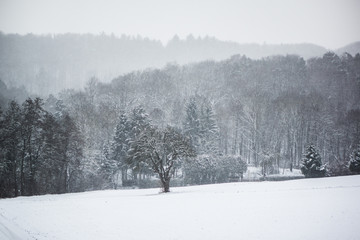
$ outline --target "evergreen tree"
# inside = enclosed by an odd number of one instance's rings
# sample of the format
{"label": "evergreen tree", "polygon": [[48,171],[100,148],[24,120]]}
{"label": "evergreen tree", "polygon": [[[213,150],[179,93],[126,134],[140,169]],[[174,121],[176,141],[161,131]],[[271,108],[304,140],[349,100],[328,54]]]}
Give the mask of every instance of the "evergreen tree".
{"label": "evergreen tree", "polygon": [[186,115],[185,120],[183,125],[184,133],[189,136],[190,136],[191,140],[192,143],[196,150],[199,151],[200,145],[201,128],[199,115],[197,106],[196,101],[194,97],[192,97],[186,107]]}
{"label": "evergreen tree", "polygon": [[112,152],[111,157],[117,162],[117,166],[121,169],[121,174],[123,184],[127,179],[127,171],[128,167],[126,163],[127,155],[127,153],[129,149],[129,143],[131,135],[131,126],[125,113],[126,112],[122,112],[120,115],[118,123],[115,130],[115,136],[114,136],[111,148]]}
{"label": "evergreen tree", "polygon": [[10,102],[5,114],[0,114],[0,197],[11,197],[21,195],[29,195],[51,193],[61,193],[81,190],[79,178],[81,175],[80,171],[82,151],[82,140],[75,123],[70,116],[65,114],[61,115],[57,118],[42,108],[42,100],[38,98],[34,99],[29,98],[21,106],[14,101]]}
{"label": "evergreen tree", "polygon": [[130,123],[129,123],[131,130],[131,132],[130,137],[134,139],[139,136],[141,132],[150,126],[150,121],[147,114],[142,106],[137,106],[139,107],[134,108],[131,113],[129,119],[130,117]]}
{"label": "evergreen tree", "polygon": [[1,128],[0,136],[1,134],[0,141],[0,197],[9,197],[18,196],[18,185],[19,177],[17,172],[19,164],[19,159],[21,156],[19,148],[21,133],[22,122],[21,111],[20,107],[15,101],[11,101],[5,114],[0,114],[0,130]]}
{"label": "evergreen tree", "polygon": [[201,153],[204,154],[211,154],[218,155],[219,153],[219,133],[218,128],[216,122],[215,115],[211,106],[209,103],[204,103],[202,106],[201,111],[200,122],[201,144]]}
{"label": "evergreen tree", "polygon": [[21,195],[32,195],[37,194],[37,187],[36,178],[40,165],[39,159],[43,145],[42,132],[42,126],[44,118],[45,112],[43,108],[43,103],[42,99],[38,98],[34,99],[28,98],[23,104],[22,113],[23,117],[22,128],[22,156],[20,168],[20,187]]}
{"label": "evergreen tree", "polygon": [[100,173],[105,181],[105,188],[112,188],[116,189],[117,187],[117,175],[119,168],[116,160],[114,160],[111,156],[110,150],[109,147],[110,144],[104,144],[102,151],[100,162]]}
{"label": "evergreen tree", "polygon": [[360,143],[352,153],[350,158],[350,162],[349,167],[350,171],[356,173],[360,173]]}
{"label": "evergreen tree", "polygon": [[311,143],[307,148],[307,153],[306,151],[305,157],[302,162],[301,171],[307,178],[316,177],[324,177],[326,172],[325,167],[326,166],[322,165],[321,158],[314,146]]}
{"label": "evergreen tree", "polygon": [[[128,141],[130,144],[135,141],[137,141],[143,132],[147,130],[150,126],[150,121],[147,114],[143,108],[142,106],[137,106],[139,107],[134,108],[131,113],[129,119],[130,117],[129,125],[131,130],[129,136]],[[133,158],[128,157],[126,161],[127,161],[127,165],[131,168],[133,175],[134,179],[137,180],[138,178],[138,174],[140,178],[142,173],[147,173],[149,172],[147,167],[143,165],[143,162],[139,161],[133,161],[132,162]]]}

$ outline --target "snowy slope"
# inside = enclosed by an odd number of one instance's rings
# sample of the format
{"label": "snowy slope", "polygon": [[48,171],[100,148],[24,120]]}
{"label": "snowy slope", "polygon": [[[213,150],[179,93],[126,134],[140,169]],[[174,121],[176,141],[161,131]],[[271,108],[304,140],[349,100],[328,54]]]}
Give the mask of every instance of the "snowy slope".
{"label": "snowy slope", "polygon": [[99,191],[73,194],[39,196],[0,200],[0,239],[131,239],[161,240],[182,239],[290,239],[360,239],[357,233],[360,216],[360,176],[297,180],[282,182],[265,182],[237,183],[175,188],[168,194],[159,194],[159,189]]}

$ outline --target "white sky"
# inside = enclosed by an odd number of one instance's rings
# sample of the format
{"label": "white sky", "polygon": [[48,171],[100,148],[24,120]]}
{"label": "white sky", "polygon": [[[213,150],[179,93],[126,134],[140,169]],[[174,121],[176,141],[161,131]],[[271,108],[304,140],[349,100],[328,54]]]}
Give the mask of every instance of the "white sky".
{"label": "white sky", "polygon": [[331,49],[338,48],[355,41],[360,41],[360,0],[116,0],[0,0],[0,31],[7,33],[18,33],[22,34],[31,33],[93,33],[97,34],[102,32],[116,34],[139,35],[153,39],[158,39],[165,43],[177,33],[182,39],[191,33],[196,37],[208,35],[223,40],[229,40],[244,43],[300,43],[307,42],[318,44]]}

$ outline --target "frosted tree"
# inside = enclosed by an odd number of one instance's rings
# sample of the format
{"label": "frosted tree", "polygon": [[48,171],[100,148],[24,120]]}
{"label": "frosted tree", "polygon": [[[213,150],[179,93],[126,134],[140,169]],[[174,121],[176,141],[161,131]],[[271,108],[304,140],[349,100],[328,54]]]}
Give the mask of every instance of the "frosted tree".
{"label": "frosted tree", "polygon": [[60,138],[59,140],[61,144],[59,147],[61,147],[62,157],[61,159],[62,185],[63,192],[72,192],[77,191],[82,187],[78,184],[82,176],[81,166],[83,166],[83,151],[84,143],[83,138],[77,125],[75,121],[68,114],[64,114],[64,116],[60,120]]}
{"label": "frosted tree", "polygon": [[111,145],[112,152],[111,154],[113,159],[116,161],[118,166],[121,170],[121,175],[123,184],[127,179],[127,171],[128,167],[126,163],[127,153],[129,149],[129,143],[130,139],[131,129],[130,123],[125,113],[126,112],[121,112],[115,131],[115,135],[113,139],[112,146]]}
{"label": "frosted tree", "polygon": [[[146,131],[149,127],[150,129],[150,120],[147,114],[142,106],[137,106],[139,107],[134,108],[131,113],[129,119],[130,132],[129,134],[128,141],[130,144],[137,141],[144,131]],[[142,173],[147,173],[149,172],[147,166],[143,166],[143,162],[139,161],[133,161],[134,159],[130,157],[126,158],[126,160],[127,165],[131,168],[133,174],[134,180],[138,180],[138,174],[140,179]]]}
{"label": "frosted tree", "polygon": [[326,172],[325,167],[322,163],[320,155],[312,144],[310,144],[307,148],[306,152],[305,157],[302,162],[301,168],[301,172],[308,178],[315,177],[324,177]]}
{"label": "frosted tree", "polygon": [[243,175],[247,170],[247,164],[241,157],[237,156],[233,156],[229,155],[231,156],[226,156],[222,157],[222,163],[226,169],[228,171],[226,171],[229,178],[235,180],[235,179],[239,179],[241,180],[243,179]]}
{"label": "frosted tree", "polygon": [[209,184],[218,182],[217,176],[219,175],[217,170],[218,168],[218,161],[211,155],[201,154],[203,155],[198,155],[194,160],[186,162],[183,166],[183,169],[185,177],[184,179],[186,184]]}
{"label": "frosted tree", "polygon": [[360,144],[359,144],[356,149],[352,152],[350,159],[349,168],[351,172],[360,173]]}
{"label": "frosted tree", "polygon": [[143,130],[150,126],[150,122],[149,118],[147,114],[142,106],[136,106],[132,111],[129,118],[130,118],[129,124],[131,129],[131,137],[134,138],[138,137]]}
{"label": "frosted tree", "polygon": [[119,168],[116,160],[113,159],[110,152],[109,145],[110,144],[104,144],[101,155],[100,162],[100,173],[101,173],[106,185],[105,187],[109,187],[116,189],[117,187],[117,175]]}
{"label": "frosted tree", "polygon": [[204,103],[201,110],[200,121],[201,144],[201,147],[202,153],[207,154],[213,154],[218,155],[219,153],[219,131],[216,122],[215,115],[211,106],[209,103]]}
{"label": "frosted tree", "polygon": [[163,192],[170,192],[170,181],[177,167],[180,167],[181,164],[186,158],[195,157],[195,152],[190,143],[188,138],[186,138],[174,128],[168,127],[162,130],[154,127],[149,127],[143,131],[139,137],[131,145],[129,152],[129,157],[132,162],[152,170],[159,176]]}
{"label": "frosted tree", "polygon": [[196,101],[194,97],[192,97],[186,107],[186,115],[185,120],[183,125],[184,133],[190,136],[192,143],[195,147],[198,151],[198,149],[200,145],[200,138],[201,130],[200,119],[197,106]]}

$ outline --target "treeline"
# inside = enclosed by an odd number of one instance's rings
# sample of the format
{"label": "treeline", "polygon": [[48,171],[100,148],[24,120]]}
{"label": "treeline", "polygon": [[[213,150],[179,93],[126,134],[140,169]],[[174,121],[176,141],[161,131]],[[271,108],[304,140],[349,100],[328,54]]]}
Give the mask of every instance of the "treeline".
{"label": "treeline", "polygon": [[[321,159],[320,167],[325,164],[327,175],[349,174],[349,160],[357,161],[356,147],[360,142],[360,54],[338,56],[330,51],[321,57],[307,60],[295,55],[277,56],[254,60],[238,55],[220,62],[208,61],[182,66],[170,64],[161,69],[132,72],[118,77],[110,83],[102,83],[91,77],[83,91],[69,90],[48,97],[37,111],[43,120],[29,122],[26,117],[26,101],[19,109],[20,129],[26,126],[33,130],[9,130],[10,123],[4,123],[8,117],[11,105],[2,113],[2,136],[13,136],[7,132],[19,133],[15,145],[10,144],[12,138],[3,137],[1,159],[16,159],[15,165],[7,165],[6,176],[0,181],[6,181],[0,186],[10,186],[12,197],[17,192],[28,194],[114,188],[135,184],[147,187],[154,181],[159,182],[160,175],[154,179],[154,162],[147,162],[150,157],[138,157],[148,150],[153,149],[152,156],[159,150],[170,153],[162,156],[171,156],[170,151],[161,140],[170,131],[184,142],[189,142],[194,152],[190,161],[183,157],[174,162],[167,174],[180,185],[225,182],[240,178],[249,166],[262,168],[262,175],[277,173],[286,168],[291,170],[302,166],[307,145],[312,143]],[[52,150],[64,153],[64,133],[73,132],[60,129],[72,129],[64,124],[65,115],[74,125],[74,146],[78,155],[70,154],[57,158],[57,154],[45,154],[46,146],[59,146]],[[47,116],[51,116],[59,127],[43,128]],[[48,131],[58,136],[56,145],[46,144],[51,138],[44,135]],[[50,170],[43,172],[44,167],[52,158],[55,162],[52,175]],[[130,151],[139,143],[144,151]],[[148,138],[152,138],[155,148],[148,148]],[[7,155],[7,149],[13,149],[14,157]],[[358,163],[351,163],[352,169],[358,169]],[[172,158],[162,158],[167,163]],[[17,191],[11,186],[20,186]],[[51,178],[50,185],[44,184]],[[46,185],[50,190],[42,190]],[[66,168],[68,174],[63,175]]]}
{"label": "treeline", "polygon": [[[89,81],[84,91],[65,91],[58,95],[78,124],[85,138],[86,158],[96,163],[97,153],[112,141],[115,128],[121,111],[129,112],[137,106],[142,105],[154,125],[161,126],[170,125],[192,136],[195,145],[200,142],[209,143],[209,139],[203,140],[199,136],[203,135],[201,121],[207,118],[204,114],[207,110],[214,120],[211,124],[217,129],[215,135],[210,137],[216,140],[217,151],[224,156],[240,156],[243,161],[254,166],[260,166],[265,162],[270,162],[266,168],[268,173],[276,173],[285,168],[299,168],[307,145],[312,142],[319,150],[323,163],[327,165],[329,174],[335,175],[348,173],[348,162],[352,151],[359,141],[360,132],[360,93],[359,89],[360,63],[360,55],[345,54],[340,57],[330,52],[319,58],[314,58],[307,61],[300,57],[291,55],[270,57],[259,60],[253,60],[243,56],[236,56],[221,62],[209,61],[182,66],[171,64],[162,69],[139,71],[120,76],[108,84],[98,82],[94,77]],[[198,154],[209,153],[210,146],[205,150],[199,149]],[[191,121],[191,128],[184,123]]]}
{"label": "treeline", "polygon": [[81,163],[83,154],[83,140],[74,120],[65,112],[60,110],[57,114],[51,114],[43,109],[43,101],[39,98],[33,99],[29,98],[21,105],[12,100],[5,111],[0,113],[0,197],[11,197],[43,194],[50,193],[60,193],[80,191],[84,189],[83,183],[84,179],[82,173]]}

